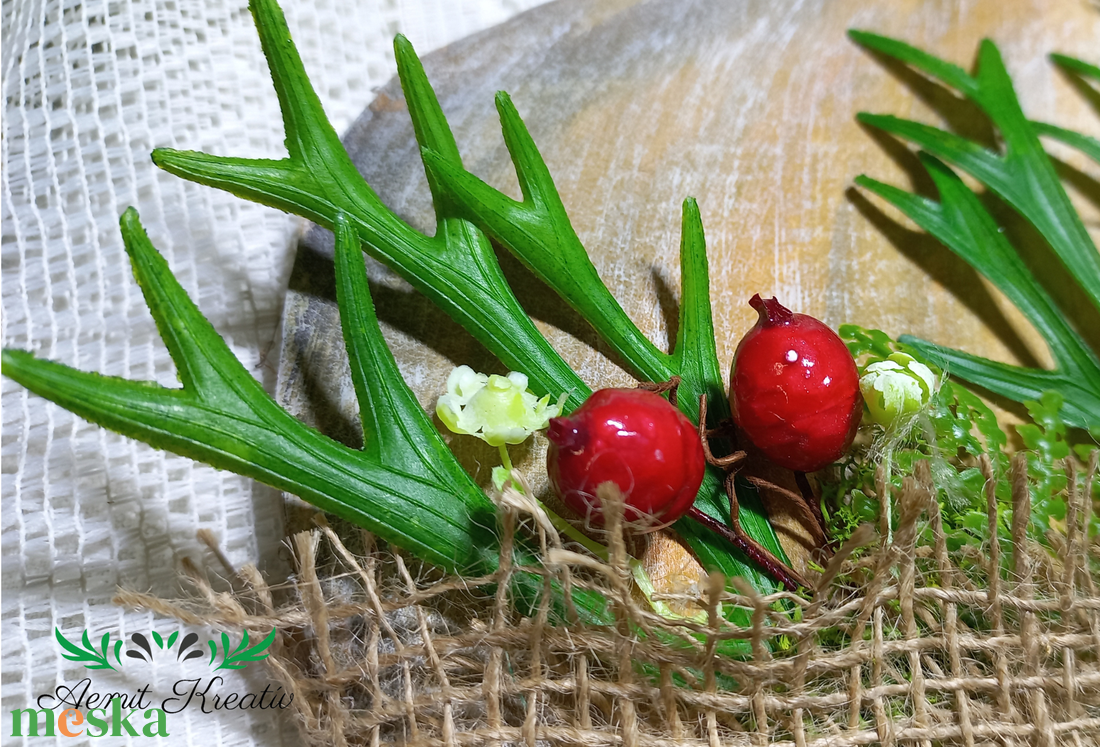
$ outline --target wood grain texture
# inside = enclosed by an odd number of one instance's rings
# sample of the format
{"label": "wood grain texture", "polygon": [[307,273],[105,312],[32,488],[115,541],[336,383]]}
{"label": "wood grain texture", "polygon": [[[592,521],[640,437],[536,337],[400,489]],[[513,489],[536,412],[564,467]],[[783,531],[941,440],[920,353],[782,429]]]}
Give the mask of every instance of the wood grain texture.
{"label": "wood grain texture", "polygon": [[[698,198],[707,235],[719,358],[728,367],[738,340],[756,319],[746,300],[754,293],[776,296],[791,309],[817,316],[833,327],[849,321],[895,334],[910,333],[1002,361],[1047,364],[1047,352],[1034,331],[964,263],[881,204],[851,188],[859,173],[935,195],[908,146],[857,126],[853,116],[864,109],[927,121],[994,144],[987,123],[953,93],[858,48],[844,34],[853,26],[897,37],[969,68],[982,37],[997,41],[1029,116],[1095,134],[1097,113],[1044,58],[1052,50],[1095,60],[1100,14],[1088,3],[1038,0],[780,2],[676,0],[587,2],[564,0],[531,10],[504,25],[455,44],[423,60],[470,171],[518,198],[518,190],[493,107],[493,92],[509,90],[557,182],[567,209],[601,276],[639,326],[664,349],[675,332],[679,280],[678,255],[680,202],[688,195]],[[286,303],[278,397],[293,413],[352,444],[360,438],[332,289],[331,235],[313,228],[301,244]],[[500,365],[466,333],[384,268],[371,262],[372,290],[387,337],[407,381],[430,410],[454,364],[502,373]],[[380,197],[415,228],[433,231],[431,202],[400,88],[394,79],[382,91],[344,137],[350,154]],[[634,383],[585,324],[503,250],[501,261],[520,301],[567,360],[594,388]],[[1100,196],[1096,168],[1068,150],[1054,149],[1066,163],[1067,187],[1096,237]],[[452,443],[462,462],[487,485],[496,450],[465,437]],[[1037,263],[1058,283],[1058,266],[1044,259],[1044,245],[1016,222],[1008,225]],[[1079,298],[1063,298],[1093,342],[1100,342],[1100,320]],[[539,464],[546,443],[541,439],[513,456],[521,467]],[[658,559],[682,582],[683,559],[662,550]],[[547,488],[540,469],[529,470],[539,491]]]}

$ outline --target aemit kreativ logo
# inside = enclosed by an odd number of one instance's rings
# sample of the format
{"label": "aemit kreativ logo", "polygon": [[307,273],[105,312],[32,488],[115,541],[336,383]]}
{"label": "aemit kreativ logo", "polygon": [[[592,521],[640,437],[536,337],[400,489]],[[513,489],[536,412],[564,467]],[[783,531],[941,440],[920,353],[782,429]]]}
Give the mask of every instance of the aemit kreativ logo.
{"label": "aemit kreativ logo", "polygon": [[55,627],[55,637],[64,659],[82,664],[87,670],[111,670],[133,679],[134,671],[153,662],[178,664],[189,673],[205,664],[207,668],[200,676],[176,679],[169,687],[148,682],[142,686],[119,689],[117,685],[98,685],[90,674],[74,684],[63,684],[37,697],[37,708],[12,709],[10,736],[102,737],[107,736],[170,736],[169,716],[191,708],[207,714],[222,712],[285,709],[291,705],[294,695],[277,686],[267,685],[259,692],[228,690],[219,671],[243,669],[250,663],[265,659],[278,631],[274,629],[262,640],[252,643],[246,630],[235,647],[227,633],[201,643],[198,634],[174,632],[165,637],[155,631],[131,634],[129,645],[119,636],[106,633],[94,644],[86,630],[80,635],[67,636]]}

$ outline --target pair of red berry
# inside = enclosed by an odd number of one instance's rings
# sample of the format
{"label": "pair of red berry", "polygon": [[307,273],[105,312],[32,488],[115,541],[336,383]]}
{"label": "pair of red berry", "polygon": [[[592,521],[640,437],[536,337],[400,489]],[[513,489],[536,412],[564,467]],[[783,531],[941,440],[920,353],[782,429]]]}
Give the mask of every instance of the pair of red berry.
{"label": "pair of red berry", "polygon": [[[839,458],[851,443],[863,409],[856,367],[845,345],[831,329],[812,317],[792,313],[775,299],[763,300],[756,294],[749,303],[759,312],[759,320],[738,344],[731,373],[730,402],[734,419],[753,444],[778,465],[801,472],[815,471]],[[656,393],[642,389],[606,389],[597,391],[570,416],[550,420],[548,470],[555,491],[569,508],[598,525],[602,523],[595,488],[606,481],[616,483],[625,497],[625,520],[636,524],[663,525],[682,517],[692,506],[707,464],[698,430],[681,412]]]}

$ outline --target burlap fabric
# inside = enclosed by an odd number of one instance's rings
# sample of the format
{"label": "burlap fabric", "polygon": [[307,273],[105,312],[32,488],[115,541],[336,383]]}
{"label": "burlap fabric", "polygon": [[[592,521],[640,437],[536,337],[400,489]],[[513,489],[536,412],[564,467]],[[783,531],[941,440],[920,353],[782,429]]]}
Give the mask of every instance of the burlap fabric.
{"label": "burlap fabric", "polygon": [[[1087,535],[1095,457],[1083,490],[1067,489],[1067,531],[1052,550],[1026,539],[1024,520],[1014,520],[1012,545],[994,538],[979,551],[949,553],[928,471],[919,469],[894,498],[901,518],[888,543],[870,526],[861,527],[824,568],[812,599],[784,593],[761,598],[736,579],[708,578],[702,586],[665,597],[704,614],[672,621],[654,613],[632,593],[618,511],[610,511],[608,535],[612,561],[607,565],[562,546],[534,505],[514,489],[497,496],[504,544],[501,569],[490,579],[438,578],[362,534],[342,538],[319,516],[316,528],[290,538],[298,569],[288,587],[270,588],[252,567],[231,574],[233,589],[219,590],[204,571],[188,568],[199,594],[188,602],[170,602],[137,593],[121,593],[118,602],[176,616],[185,622],[240,626],[262,633],[277,625],[282,635],[269,661],[274,675],[294,694],[298,717],[308,744],[478,744],[689,745],[1096,744],[1100,739],[1100,595],[1097,590],[1095,538]],[[616,626],[550,625],[546,603],[534,617],[517,617],[508,601],[509,546],[518,533],[537,534],[546,563],[543,573],[568,588],[597,587],[613,601]],[[1013,516],[1031,515],[1025,458],[1018,454],[1012,465]],[[742,662],[714,655],[719,640],[748,639],[753,654]],[[744,628],[717,621],[716,608],[729,603],[752,611],[752,625]],[[986,463],[990,523],[996,520],[992,470]]]}

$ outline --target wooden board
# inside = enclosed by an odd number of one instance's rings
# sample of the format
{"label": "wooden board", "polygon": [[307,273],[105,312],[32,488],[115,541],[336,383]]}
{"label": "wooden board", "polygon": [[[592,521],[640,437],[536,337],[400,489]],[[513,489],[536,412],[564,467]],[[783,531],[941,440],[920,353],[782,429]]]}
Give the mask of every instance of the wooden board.
{"label": "wooden board", "polygon": [[[837,326],[846,321],[919,336],[1007,362],[1044,363],[1049,359],[1036,333],[964,263],[851,186],[859,173],[933,194],[908,147],[857,125],[854,114],[867,110],[951,125],[970,137],[989,138],[988,125],[951,92],[856,47],[844,34],[852,26],[898,37],[969,68],[983,36],[998,42],[1029,115],[1095,134],[1096,112],[1044,58],[1055,50],[1094,60],[1100,15],[1086,3],[1040,0],[888,1],[658,0],[650,2],[565,0],[548,4],[428,56],[423,62],[455,132],[467,169],[516,197],[519,193],[492,102],[496,89],[509,91],[553,173],[576,228],[602,277],[640,327],[665,349],[677,313],[679,217],[683,197],[698,197],[707,236],[720,360],[728,366],[739,338],[756,319],[746,300],[757,292]],[[301,244],[286,303],[278,397],[296,414],[340,440],[357,443],[356,405],[340,336],[332,282],[331,235],[314,228]],[[371,264],[372,288],[387,337],[405,377],[429,411],[454,364],[503,373],[498,363],[464,331],[383,267]],[[418,229],[433,230],[431,201],[397,79],[384,87],[344,138],[352,157],[385,203]],[[503,251],[501,261],[520,300],[566,359],[594,387],[633,384],[584,322]],[[1057,153],[1085,173],[1069,173],[1073,194],[1094,233],[1098,223],[1096,169],[1066,150]],[[497,460],[496,451],[469,437],[452,442],[465,466],[485,485]],[[1100,323],[1077,298],[1068,298],[1095,343],[1100,336]],[[544,440],[515,453],[520,467],[539,464]],[[662,550],[666,568],[678,568],[684,558]],[[530,470],[539,490],[546,489],[538,468]],[[799,538],[787,530],[784,542],[793,549]]]}

